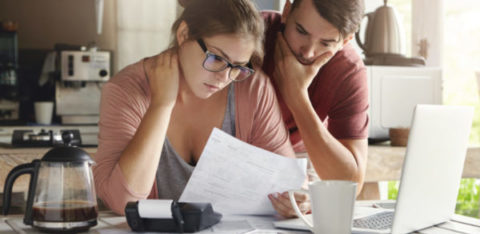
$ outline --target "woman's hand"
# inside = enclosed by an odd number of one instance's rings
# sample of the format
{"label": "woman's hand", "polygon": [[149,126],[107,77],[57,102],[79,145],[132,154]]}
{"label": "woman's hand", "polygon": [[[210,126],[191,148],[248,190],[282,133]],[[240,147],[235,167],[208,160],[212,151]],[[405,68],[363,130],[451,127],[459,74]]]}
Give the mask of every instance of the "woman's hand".
{"label": "woman's hand", "polygon": [[[296,214],[289,198],[288,192],[285,192],[281,193],[269,194],[268,196],[275,210],[282,216],[288,218],[296,217],[297,215]],[[307,195],[305,194],[298,193],[294,193],[294,195],[297,205],[302,213],[304,214],[309,213],[311,209],[310,200],[309,200]]]}
{"label": "woman's hand", "polygon": [[152,96],[151,104],[156,105],[166,106],[173,107],[176,101],[177,96],[179,87],[179,76],[178,57],[176,49],[169,49],[149,59],[150,60],[147,64],[146,68],[147,78],[150,85],[151,92]]}

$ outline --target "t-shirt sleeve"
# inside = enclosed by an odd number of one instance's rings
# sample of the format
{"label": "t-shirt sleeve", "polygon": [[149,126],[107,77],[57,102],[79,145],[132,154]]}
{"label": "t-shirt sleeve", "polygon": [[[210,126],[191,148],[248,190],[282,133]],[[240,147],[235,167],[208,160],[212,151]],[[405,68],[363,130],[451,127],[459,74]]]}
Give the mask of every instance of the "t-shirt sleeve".
{"label": "t-shirt sleeve", "polygon": [[118,162],[123,151],[133,137],[140,123],[146,107],[142,101],[146,97],[136,97],[135,93],[130,90],[125,90],[116,84],[109,82],[103,87],[101,100],[98,144],[98,150],[95,156],[96,165],[93,168],[96,191],[98,195],[108,207],[117,213],[123,214],[126,203],[130,201],[134,201],[147,198],[150,194],[141,194],[133,192],[128,185]]}
{"label": "t-shirt sleeve", "polygon": [[338,96],[328,115],[328,119],[327,123],[329,132],[338,139],[363,139],[368,137],[368,97],[367,76],[366,69],[363,67],[353,71],[343,81],[336,92]]}

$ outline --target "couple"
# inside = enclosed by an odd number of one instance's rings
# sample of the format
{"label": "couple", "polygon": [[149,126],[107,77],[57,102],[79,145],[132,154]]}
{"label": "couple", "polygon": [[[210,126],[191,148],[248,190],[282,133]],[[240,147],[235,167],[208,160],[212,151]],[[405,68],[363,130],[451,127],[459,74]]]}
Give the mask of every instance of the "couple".
{"label": "couple", "polygon": [[[348,43],[357,30],[363,15],[363,0],[295,0],[292,4],[287,1],[282,14],[271,12],[259,13],[249,0],[182,0],[185,9],[172,27],[174,39],[170,48],[157,55],[128,66],[113,77],[103,88],[101,104],[99,143],[94,170],[96,189],[99,196],[113,211],[123,215],[126,202],[148,198],[179,199],[214,126],[248,143],[287,157],[295,157],[295,152],[307,152],[320,179],[338,179],[359,182],[359,191],[365,174],[367,147],[368,105],[366,71],[360,57]],[[290,217],[295,215],[287,193],[269,194],[272,205],[281,216]],[[297,194],[296,199],[300,207],[309,207],[309,202],[305,195]]]}

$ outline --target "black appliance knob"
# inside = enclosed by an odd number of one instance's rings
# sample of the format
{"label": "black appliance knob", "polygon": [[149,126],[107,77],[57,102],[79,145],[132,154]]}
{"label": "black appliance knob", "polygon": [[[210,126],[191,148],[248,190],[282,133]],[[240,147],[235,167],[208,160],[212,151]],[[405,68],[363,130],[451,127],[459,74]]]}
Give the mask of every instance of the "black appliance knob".
{"label": "black appliance knob", "polygon": [[103,70],[100,70],[99,75],[100,77],[104,77],[108,75],[108,73],[105,69],[101,69]]}
{"label": "black appliance knob", "polygon": [[74,134],[70,131],[64,131],[61,136],[63,141],[66,147],[67,146],[71,146],[71,143],[74,137]]}

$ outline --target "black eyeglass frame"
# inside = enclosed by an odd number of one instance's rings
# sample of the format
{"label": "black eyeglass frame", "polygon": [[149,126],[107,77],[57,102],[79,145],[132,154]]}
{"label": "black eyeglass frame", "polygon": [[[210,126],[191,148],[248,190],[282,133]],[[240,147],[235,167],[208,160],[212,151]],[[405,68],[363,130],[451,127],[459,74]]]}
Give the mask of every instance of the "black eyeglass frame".
{"label": "black eyeglass frame", "polygon": [[[226,59],[209,51],[206,46],[203,40],[201,39],[197,39],[197,41],[199,45],[202,49],[206,55],[206,56],[202,64],[203,68],[209,71],[214,72],[219,72],[224,70],[228,68],[230,68],[228,76],[229,79],[235,82],[239,82],[247,79],[251,77],[255,72],[255,71],[252,67],[252,66],[251,62],[248,62],[246,68],[245,66],[237,65],[231,63]],[[206,67],[205,64],[210,57],[214,57],[216,59],[223,61],[226,65],[220,69],[216,70],[213,70]],[[242,79],[232,79],[230,74],[233,68],[236,68],[250,72],[250,75],[249,75]]]}

